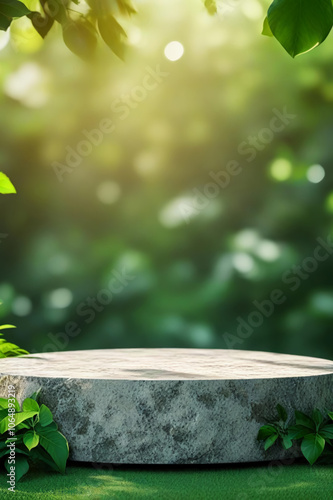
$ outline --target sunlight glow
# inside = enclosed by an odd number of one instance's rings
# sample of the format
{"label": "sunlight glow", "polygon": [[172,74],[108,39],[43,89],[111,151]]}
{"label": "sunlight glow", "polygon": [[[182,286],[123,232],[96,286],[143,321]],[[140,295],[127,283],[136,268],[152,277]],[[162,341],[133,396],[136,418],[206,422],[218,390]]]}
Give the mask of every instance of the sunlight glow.
{"label": "sunlight glow", "polygon": [[166,45],[164,52],[166,58],[171,61],[176,61],[180,59],[183,55],[184,53],[184,49],[183,45],[179,42],[177,41],[173,41]]}

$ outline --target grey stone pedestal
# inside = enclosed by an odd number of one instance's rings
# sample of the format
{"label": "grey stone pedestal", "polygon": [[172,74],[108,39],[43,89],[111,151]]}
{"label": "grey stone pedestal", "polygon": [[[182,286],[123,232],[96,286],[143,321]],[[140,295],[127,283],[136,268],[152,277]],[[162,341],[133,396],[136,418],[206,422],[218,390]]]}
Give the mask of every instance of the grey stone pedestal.
{"label": "grey stone pedestal", "polygon": [[72,459],[78,461],[126,464],[202,464],[244,462],[285,459],[293,455],[274,446],[266,453],[256,439],[259,427],[265,423],[265,418],[275,417],[275,407],[278,402],[290,410],[295,408],[309,413],[314,407],[333,409],[333,362],[321,359],[250,351],[183,349],[116,349],[49,353],[0,360],[0,397],[7,397],[8,383],[16,386],[17,397],[20,401],[41,387],[41,401],[51,408],[60,428],[69,440]]}

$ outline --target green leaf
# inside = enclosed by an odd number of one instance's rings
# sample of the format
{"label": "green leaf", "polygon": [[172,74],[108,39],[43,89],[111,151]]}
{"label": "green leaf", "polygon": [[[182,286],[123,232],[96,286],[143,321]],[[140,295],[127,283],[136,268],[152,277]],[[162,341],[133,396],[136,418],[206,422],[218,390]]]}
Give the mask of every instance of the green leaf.
{"label": "green leaf", "polygon": [[302,442],[301,446],[301,450],[304,456],[312,466],[316,461],[323,451],[325,446],[325,439],[318,434],[312,433],[305,436]]}
{"label": "green leaf", "polygon": [[307,52],[323,42],[331,30],[333,22],[333,9],[331,0],[274,0],[270,6],[267,14],[269,26],[274,36],[292,57]]}
{"label": "green leaf", "polygon": [[46,427],[41,427],[38,431],[41,446],[45,449],[54,461],[61,472],[64,473],[69,453],[68,443],[65,437],[58,431],[53,430]]}
{"label": "green leaf", "polygon": [[53,420],[53,416],[49,408],[43,404],[42,404],[40,408],[39,421],[40,425],[43,427],[44,427],[50,424]]}
{"label": "green leaf", "polygon": [[217,9],[216,0],[205,0],[204,4],[206,9],[210,15],[213,15],[217,13]]}
{"label": "green leaf", "polygon": [[42,3],[44,12],[50,17],[51,17],[61,24],[65,22],[66,22],[67,16],[67,11],[66,9],[64,0],[43,0]]}
{"label": "green leaf", "polygon": [[62,26],[64,41],[69,50],[84,60],[92,58],[95,52],[97,41],[96,32],[94,26],[89,21],[85,20],[77,21],[67,20]]}
{"label": "green leaf", "polygon": [[261,34],[266,36],[273,37],[273,34],[271,30],[268,22],[268,18],[266,17],[264,21],[263,26],[262,32]]}
{"label": "green leaf", "polygon": [[276,434],[272,435],[266,439],[264,447],[265,451],[269,448],[274,444],[278,437],[278,436],[277,432]]}
{"label": "green leaf", "polygon": [[272,425],[263,425],[259,430],[257,438],[259,440],[264,440],[268,437],[273,434],[276,434],[277,432],[276,428]]}
{"label": "green leaf", "polygon": [[6,460],[4,464],[7,471],[10,472],[10,467],[14,465],[15,465],[15,481],[18,481],[28,472],[29,468],[28,460],[25,457],[17,456],[15,458],[15,464],[8,464],[8,460]]}
{"label": "green leaf", "polygon": [[33,461],[41,461],[45,463],[54,470],[58,472],[61,472],[50,456],[44,449],[39,446],[37,448],[33,448],[29,453],[29,455]]}
{"label": "green leaf", "polygon": [[[0,193],[3,194],[11,194],[16,193],[15,187],[13,185],[9,179],[4,173],[0,172]],[[2,29],[1,26],[1,11],[0,14],[0,29]],[[0,4],[0,10],[1,8],[1,2]]]}
{"label": "green leaf", "polygon": [[[0,330],[11,329],[15,329],[16,327],[16,326],[8,324],[4,325],[2,325],[0,326]],[[0,183],[1,181],[1,172],[0,174]]]}
{"label": "green leaf", "polygon": [[[129,15],[134,14],[137,12],[128,0],[117,0],[118,7],[120,12],[123,14],[127,14]],[[209,1],[213,2],[216,0],[211,0]]]}
{"label": "green leaf", "polygon": [[278,413],[280,419],[284,422],[286,422],[288,417],[287,411],[286,411],[284,407],[282,407],[279,403],[276,407],[276,409]]}
{"label": "green leaf", "polygon": [[8,411],[7,409],[3,409],[1,406],[0,413],[0,423],[7,415],[8,417]]}
{"label": "green leaf", "polygon": [[[15,413],[15,426],[28,419],[34,416],[39,412],[36,411],[31,411],[27,412]],[[8,430],[9,421],[9,417],[7,415],[0,423],[0,434],[2,434]]]}
{"label": "green leaf", "polygon": [[301,450],[304,456],[312,466],[323,452],[325,445],[325,439],[316,433],[311,433],[304,437],[301,446]]}
{"label": "green leaf", "polygon": [[333,439],[333,424],[328,424],[324,426],[319,430],[319,434],[326,439]]}
{"label": "green leaf", "polygon": [[[20,406],[16,398],[0,398],[0,408],[7,409],[11,407],[13,402],[12,399],[14,399],[14,405],[16,412],[19,412],[20,410]],[[8,412],[7,410],[7,414],[8,416]]]}
{"label": "green leaf", "polygon": [[39,422],[35,425],[35,429],[38,434],[41,430],[46,429],[57,430],[58,428],[57,424],[53,421],[51,423],[46,426],[43,427]]}
{"label": "green leaf", "polygon": [[296,423],[297,425],[301,425],[308,428],[312,430],[315,430],[316,427],[314,421],[309,417],[303,413],[299,411],[296,410],[295,413]]}
{"label": "green leaf", "polygon": [[296,439],[294,440],[300,439],[307,435],[307,434],[311,433],[311,430],[307,427],[305,427],[301,425],[297,425],[295,426],[291,426],[288,430],[288,435],[290,438],[291,439]]}
{"label": "green leaf", "polygon": [[333,419],[333,412],[328,412],[328,416],[332,421]]}
{"label": "green leaf", "polygon": [[38,390],[33,393],[30,397],[32,399],[33,399],[38,402],[39,400],[41,389],[40,387]]}
{"label": "green leaf", "polygon": [[22,349],[16,345],[8,342],[1,338],[0,343],[0,358],[11,357],[17,357],[23,355],[29,354],[27,350]]}
{"label": "green leaf", "polygon": [[0,29],[6,31],[10,25],[13,18],[18,18],[26,15],[30,12],[24,4],[16,0],[0,0]]}
{"label": "green leaf", "polygon": [[125,43],[127,36],[124,30],[120,24],[116,20],[113,16],[109,15],[98,19],[98,27],[101,35],[104,41],[109,47],[120,59],[124,60]]}
{"label": "green leaf", "polygon": [[287,450],[288,449],[292,447],[293,443],[291,438],[289,434],[288,434],[282,437],[282,444],[283,448]]}
{"label": "green leaf", "polygon": [[317,430],[323,422],[323,417],[319,409],[314,409],[312,413],[312,419],[315,423]]}
{"label": "green leaf", "polygon": [[24,434],[23,439],[24,444],[25,444],[29,451],[33,448],[35,448],[39,443],[39,438],[38,434],[34,431],[29,431]]}
{"label": "green leaf", "polygon": [[34,399],[30,398],[26,398],[23,402],[22,406],[22,410],[25,411],[35,411],[38,413],[40,409],[39,405],[38,404]]}
{"label": "green leaf", "polygon": [[23,422],[21,423],[16,426],[16,431],[18,431],[24,429],[30,429],[32,428],[32,424],[30,424],[27,422]]}
{"label": "green leaf", "polygon": [[31,21],[32,25],[42,38],[45,38],[48,33],[52,27],[54,23],[54,19],[46,14],[44,18],[39,12],[32,12],[27,16]]}

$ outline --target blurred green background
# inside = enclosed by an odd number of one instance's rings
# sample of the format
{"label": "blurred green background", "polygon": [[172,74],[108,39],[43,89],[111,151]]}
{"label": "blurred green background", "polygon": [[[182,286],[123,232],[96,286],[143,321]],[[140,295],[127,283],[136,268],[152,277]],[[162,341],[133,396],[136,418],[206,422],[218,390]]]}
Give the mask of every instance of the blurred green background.
{"label": "blurred green background", "polygon": [[[101,46],[98,59],[89,66],[67,51],[56,28],[43,43],[37,37],[14,27],[11,42],[2,34],[0,57],[0,169],[11,178],[19,194],[0,197],[0,273],[1,321],[15,323],[18,328],[9,338],[31,351],[69,349],[133,347],[170,347],[227,348],[225,333],[236,334],[239,316],[246,320],[255,308],[253,301],[265,301],[276,287],[284,292],[286,300],[243,341],[235,344],[236,348],[266,350],[333,358],[331,328],[333,313],[332,256],[321,263],[294,292],[283,282],[283,274],[313,254],[319,236],[325,240],[332,231],[333,195],[331,164],[333,155],[332,136],[333,64],[329,40],[316,50],[292,60],[275,40],[260,35],[266,4],[255,0],[241,0],[219,5],[219,14],[211,18],[206,12],[201,1],[137,1],[139,14],[126,22],[130,44],[125,64]],[[105,117],[114,121],[115,129],[70,172],[65,172],[60,183],[53,162],[65,163],[67,146],[75,149],[84,138],[82,130],[93,130]],[[285,108],[296,117],[257,151],[252,161],[238,150],[240,144],[258,136],[269,138],[262,130],[268,127],[275,110]],[[238,161],[242,172],[232,177],[228,185],[210,198],[203,196],[198,210],[198,197],[212,181],[210,173],[225,171],[230,160]],[[133,277],[103,306],[99,299],[115,271]],[[142,84],[149,68],[157,69],[170,74],[145,95],[134,89]],[[176,61],[168,59],[163,51],[170,41],[179,41],[184,47],[184,55]],[[132,94],[126,120],[115,105]],[[63,335],[70,321],[76,323],[80,333],[71,337]],[[94,319],[87,311],[89,296],[95,305]]]}

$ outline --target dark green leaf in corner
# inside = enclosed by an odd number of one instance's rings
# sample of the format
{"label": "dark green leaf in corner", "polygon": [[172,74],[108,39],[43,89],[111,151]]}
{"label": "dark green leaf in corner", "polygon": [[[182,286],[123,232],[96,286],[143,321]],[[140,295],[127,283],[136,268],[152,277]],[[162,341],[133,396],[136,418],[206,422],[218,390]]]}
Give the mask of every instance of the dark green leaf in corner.
{"label": "dark green leaf in corner", "polygon": [[12,22],[13,18],[18,18],[29,14],[30,12],[28,8],[21,2],[17,0],[0,0],[0,30],[6,31]]}
{"label": "dark green leaf in corner", "polygon": [[274,0],[268,10],[268,21],[270,29],[274,36],[291,56],[294,57],[310,50],[322,43],[330,32],[333,22],[333,15],[332,0]]}

